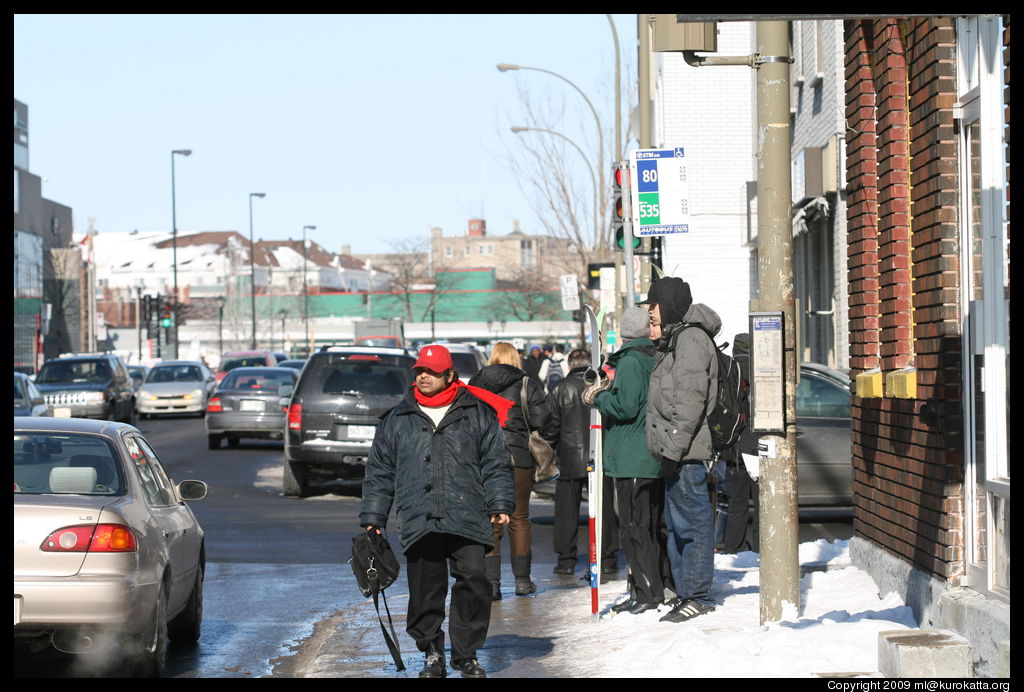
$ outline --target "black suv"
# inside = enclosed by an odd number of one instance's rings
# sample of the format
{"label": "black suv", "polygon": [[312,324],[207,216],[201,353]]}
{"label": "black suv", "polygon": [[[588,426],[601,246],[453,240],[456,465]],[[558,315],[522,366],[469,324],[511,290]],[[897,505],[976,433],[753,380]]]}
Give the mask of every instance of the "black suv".
{"label": "black suv", "polygon": [[286,425],[283,493],[287,496],[303,496],[313,480],[362,480],[367,457],[381,416],[400,402],[411,387],[413,379],[412,367],[415,361],[413,352],[400,348],[342,346],[324,348],[310,357],[302,371],[290,401]]}
{"label": "black suv", "polygon": [[54,417],[93,418],[120,421],[135,425],[135,395],[134,384],[122,359],[114,354],[75,354],[47,360],[36,375],[35,384],[44,397]]}

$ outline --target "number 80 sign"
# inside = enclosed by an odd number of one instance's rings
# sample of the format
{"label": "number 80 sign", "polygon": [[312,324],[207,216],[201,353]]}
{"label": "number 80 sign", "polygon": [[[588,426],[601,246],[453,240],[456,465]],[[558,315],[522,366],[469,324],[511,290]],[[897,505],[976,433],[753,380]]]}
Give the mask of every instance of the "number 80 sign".
{"label": "number 80 sign", "polygon": [[630,174],[634,233],[639,236],[663,235],[689,232],[689,206],[685,151],[682,147],[664,150],[635,150],[630,152]]}

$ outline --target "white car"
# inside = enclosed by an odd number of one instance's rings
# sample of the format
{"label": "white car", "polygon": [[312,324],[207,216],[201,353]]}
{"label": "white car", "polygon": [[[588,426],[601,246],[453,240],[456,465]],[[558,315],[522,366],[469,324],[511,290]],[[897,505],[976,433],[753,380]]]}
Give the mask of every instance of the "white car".
{"label": "white car", "polygon": [[216,381],[212,372],[201,361],[165,361],[154,366],[137,392],[136,397],[138,415],[143,418],[159,414],[174,413],[189,413],[204,417],[209,397],[216,387]]}

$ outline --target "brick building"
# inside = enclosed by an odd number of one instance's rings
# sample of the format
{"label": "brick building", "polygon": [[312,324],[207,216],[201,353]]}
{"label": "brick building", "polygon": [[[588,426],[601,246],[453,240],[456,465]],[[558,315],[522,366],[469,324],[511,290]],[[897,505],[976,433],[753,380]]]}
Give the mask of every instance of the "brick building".
{"label": "brick building", "polygon": [[899,18],[845,21],[845,46],[850,366],[857,386],[853,402],[854,525],[853,560],[872,574],[882,592],[900,592],[924,628],[953,628],[972,640],[977,675],[995,675],[999,642],[1009,640],[1010,546],[1009,415],[1009,17],[975,16],[964,18]]}

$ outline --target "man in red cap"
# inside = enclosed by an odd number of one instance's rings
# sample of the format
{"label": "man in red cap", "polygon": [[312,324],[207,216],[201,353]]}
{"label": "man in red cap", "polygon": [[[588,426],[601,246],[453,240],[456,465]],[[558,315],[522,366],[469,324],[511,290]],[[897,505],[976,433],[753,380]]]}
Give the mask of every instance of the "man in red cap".
{"label": "man in red cap", "polygon": [[367,530],[384,530],[393,504],[397,506],[401,547],[406,556],[410,597],[406,630],[426,656],[426,664],[419,677],[446,677],[443,625],[450,563],[455,581],[452,591],[449,627],[452,667],[467,677],[487,677],[477,658],[477,649],[483,646],[489,625],[491,590],[484,566],[484,553],[493,546],[493,523],[506,524],[514,508],[513,466],[501,426],[511,404],[500,397],[460,382],[447,348],[434,344],[422,348],[414,365],[415,382],[405,399],[382,418],[368,457],[359,523]]}

